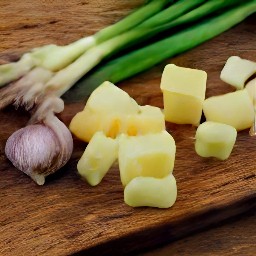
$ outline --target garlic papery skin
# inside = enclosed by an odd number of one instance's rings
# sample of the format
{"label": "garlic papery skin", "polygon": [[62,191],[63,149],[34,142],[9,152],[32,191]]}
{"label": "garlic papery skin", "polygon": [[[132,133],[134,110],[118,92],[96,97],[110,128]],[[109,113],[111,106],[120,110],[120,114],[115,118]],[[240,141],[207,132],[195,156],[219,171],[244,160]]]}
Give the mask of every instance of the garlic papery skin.
{"label": "garlic papery skin", "polygon": [[73,149],[73,142],[71,134],[68,129],[58,118],[53,115],[51,119],[47,120],[50,124],[45,123],[29,125],[17,131],[11,135],[7,141],[5,149],[5,153],[7,157],[12,163],[14,166],[29,176],[39,185],[43,185],[45,182],[45,177],[55,172],[67,163],[71,156]]}

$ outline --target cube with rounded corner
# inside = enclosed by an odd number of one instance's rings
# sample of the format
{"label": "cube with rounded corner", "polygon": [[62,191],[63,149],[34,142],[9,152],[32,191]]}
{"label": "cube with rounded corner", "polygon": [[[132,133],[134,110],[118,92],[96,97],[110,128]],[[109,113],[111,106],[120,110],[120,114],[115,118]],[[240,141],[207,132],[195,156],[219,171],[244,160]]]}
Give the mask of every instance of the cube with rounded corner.
{"label": "cube with rounded corner", "polygon": [[253,123],[254,119],[254,109],[253,104],[248,93],[246,89],[245,89],[225,94],[219,96],[215,96],[208,98],[204,101],[203,107],[203,111],[207,121],[211,121],[218,122],[230,125],[238,130],[243,130],[251,127]]}
{"label": "cube with rounded corner", "polygon": [[134,178],[140,176],[149,176],[157,178],[162,178],[171,173],[174,167],[176,148],[175,142],[172,136],[166,131],[164,131],[157,133],[152,133],[144,135],[132,136],[122,135],[119,139],[119,148],[118,157],[121,180],[124,187]]}
{"label": "cube with rounded corner", "polygon": [[80,139],[89,142],[95,132],[99,131],[103,131],[108,137],[115,138],[119,134],[125,132],[125,126],[127,115],[136,115],[139,111],[139,106],[134,99],[133,99],[124,91],[117,87],[113,84],[109,82],[105,82],[95,89],[89,98],[84,108],[84,110],[76,114],[71,121],[69,128],[74,135]]}
{"label": "cube with rounded corner", "polygon": [[198,155],[204,157],[213,157],[217,158],[221,160],[226,160],[230,155],[234,146],[237,136],[237,132],[235,128],[231,126],[222,123],[212,122],[203,122],[197,129],[196,134],[195,150]]}
{"label": "cube with rounded corner", "polygon": [[127,205],[134,207],[139,207],[146,206],[150,207],[167,208],[171,207],[175,203],[177,196],[177,190],[176,181],[173,175],[171,174],[163,178],[145,177],[137,177],[131,180],[125,188],[124,191],[124,200]]}
{"label": "cube with rounded corner", "polygon": [[241,58],[237,56],[232,56],[230,57],[229,57],[224,67],[221,72],[220,78],[225,82],[231,85],[237,89],[243,89],[245,84],[246,80],[256,73],[256,62],[251,61],[244,59]]}
{"label": "cube with rounded corner", "polygon": [[139,106],[134,99],[129,96],[125,91],[119,88],[113,84],[107,81],[103,83],[93,91],[86,104],[85,108],[94,111],[95,113],[104,114],[114,113],[129,114],[134,114],[138,113],[139,109]]}
{"label": "cube with rounded corner", "polygon": [[165,68],[162,75],[160,88],[163,92],[164,109],[165,119],[167,121],[179,124],[189,124],[198,125],[201,119],[203,102],[205,98],[206,85],[207,75],[205,71],[194,69],[179,67],[173,64],[168,64]]}
{"label": "cube with rounded corner", "polygon": [[106,137],[103,132],[96,132],[87,146],[81,158],[78,162],[77,166],[78,172],[90,185],[95,186],[99,184],[112,165],[117,159],[118,145],[117,141],[111,138]]}

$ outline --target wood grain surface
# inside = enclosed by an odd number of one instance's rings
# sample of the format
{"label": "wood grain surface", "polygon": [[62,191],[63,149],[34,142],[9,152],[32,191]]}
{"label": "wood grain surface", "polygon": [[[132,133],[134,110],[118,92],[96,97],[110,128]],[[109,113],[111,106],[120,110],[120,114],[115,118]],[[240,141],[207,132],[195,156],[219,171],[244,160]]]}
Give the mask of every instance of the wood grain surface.
{"label": "wood grain surface", "polygon": [[[199,158],[194,151],[194,141],[196,127],[167,124],[167,128],[172,134],[177,144],[177,151],[174,174],[177,180],[178,190],[177,202],[171,209],[163,210],[148,208],[140,208],[134,209],[124,204],[123,193],[117,166],[113,167],[98,187],[91,187],[79,178],[76,171],[76,164],[87,144],[75,140],[75,148],[70,162],[56,174],[49,178],[44,186],[37,186],[26,176],[14,168],[4,155],[5,142],[14,131],[24,126],[28,119],[28,114],[10,107],[0,112],[0,255],[63,255],[89,253],[86,255],[123,254],[131,253],[144,248],[150,248],[158,244],[174,240],[190,233],[241,213],[255,207],[256,185],[255,157],[256,137],[249,137],[248,130],[240,132],[232,156],[226,161]],[[87,1],[83,0],[59,1],[46,0],[13,1],[1,0],[0,5],[0,63],[5,63],[16,59],[24,52],[36,46],[52,43],[61,44],[69,43],[87,34],[89,35],[121,18],[143,1]],[[181,66],[202,69],[208,73],[207,96],[222,94],[233,89],[219,80],[219,74],[227,58],[233,54],[256,61],[256,53],[255,14],[237,26],[208,42],[188,52],[166,61],[146,72],[118,85],[125,90],[140,104],[149,104],[163,108],[162,95],[159,88],[161,74],[165,65],[171,62]],[[75,113],[83,108],[85,101],[67,105],[59,117],[68,125]]]}
{"label": "wood grain surface", "polygon": [[256,211],[255,211],[250,211],[234,218],[231,218],[224,222],[216,225],[210,229],[205,230],[181,239],[172,243],[163,245],[159,248],[138,254],[144,256],[163,256],[176,255],[189,256],[193,255],[216,256],[254,256],[256,251]]}

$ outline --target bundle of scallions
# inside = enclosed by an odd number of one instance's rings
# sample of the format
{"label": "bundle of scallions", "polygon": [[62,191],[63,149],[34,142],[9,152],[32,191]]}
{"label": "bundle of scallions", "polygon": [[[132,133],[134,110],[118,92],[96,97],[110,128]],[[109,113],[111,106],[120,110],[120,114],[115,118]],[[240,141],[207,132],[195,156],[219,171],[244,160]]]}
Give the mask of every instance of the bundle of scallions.
{"label": "bundle of scallions", "polygon": [[[16,167],[30,176],[39,184],[44,184],[44,177],[50,174],[65,164],[71,155],[72,148],[65,145],[70,142],[71,134],[66,142],[67,130],[62,135],[58,129],[64,130],[54,114],[62,111],[64,107],[63,103],[59,98],[74,85],[77,84],[64,99],[83,99],[105,80],[116,83],[152,67],[162,61],[173,56],[188,50],[212,38],[234,26],[256,11],[256,0],[192,0],[151,0],[115,24],[103,29],[95,34],[81,39],[66,46],[48,45],[33,49],[21,57],[18,62],[0,65],[0,109],[12,103],[17,107],[22,106],[32,113],[31,124],[23,129],[30,128],[40,124],[51,129],[47,131],[49,136],[58,137],[56,141],[58,150],[49,155],[49,151],[46,147],[43,152],[38,152],[45,157],[42,161],[49,161],[44,165],[39,161],[29,162],[25,165],[18,162],[26,157],[23,149],[18,149],[19,153],[14,154],[12,148],[17,146],[11,136],[6,145],[6,154]],[[110,60],[89,76],[85,75],[105,59]],[[53,161],[58,162],[57,166],[53,166]],[[119,55],[115,60],[110,58]],[[53,129],[55,136],[51,133]],[[18,139],[22,138],[20,133]]]}

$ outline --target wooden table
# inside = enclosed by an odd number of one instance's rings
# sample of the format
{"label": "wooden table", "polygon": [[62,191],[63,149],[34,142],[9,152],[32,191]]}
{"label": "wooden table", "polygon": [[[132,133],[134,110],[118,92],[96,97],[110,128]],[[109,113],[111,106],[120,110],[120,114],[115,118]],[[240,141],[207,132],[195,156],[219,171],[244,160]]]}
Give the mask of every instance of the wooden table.
{"label": "wooden table", "polygon": [[192,255],[207,255],[216,256],[220,255],[227,256],[251,256],[255,255],[256,249],[256,212],[254,208],[253,210],[220,223],[214,223],[211,227],[176,241],[169,244],[165,244],[158,248],[139,254],[146,256],[175,255],[189,256]]}
{"label": "wooden table", "polygon": [[[223,162],[212,159],[202,159],[194,152],[194,136],[196,127],[167,124],[167,130],[171,132],[176,141],[177,151],[174,174],[178,185],[178,199],[174,206],[167,210],[151,209],[147,208],[133,209],[123,203],[123,189],[120,183],[117,167],[113,167],[100,185],[92,188],[79,178],[76,172],[76,164],[86,145],[74,138],[75,147],[71,160],[61,171],[49,178],[43,187],[37,186],[27,177],[13,167],[4,155],[5,142],[12,133],[25,125],[29,117],[24,111],[9,107],[0,113],[0,255],[65,255],[86,251],[87,255],[122,254],[148,250],[192,234],[191,241],[181,240],[171,245],[175,253],[179,255],[179,248],[183,247],[184,256],[192,245],[194,256],[203,253],[194,243],[202,241],[202,235],[195,233],[250,210],[255,209],[256,187],[255,158],[256,139],[249,137],[248,130],[240,132],[233,152],[230,158]],[[89,35],[118,20],[143,1],[90,1],[76,0],[69,1],[34,0],[30,1],[0,1],[0,64],[15,60],[23,53],[36,46],[53,43],[63,45],[71,42],[87,34]],[[233,54],[256,61],[256,53],[255,14],[237,26],[208,42],[190,51],[171,59],[167,60],[146,72],[118,85],[126,91],[141,105],[149,104],[163,108],[162,96],[159,86],[162,71],[165,65],[171,62],[181,66],[202,69],[208,72],[207,97],[231,91],[229,86],[220,81],[219,74],[227,58]],[[86,100],[66,105],[64,112],[58,116],[67,126],[76,112],[82,109]],[[230,234],[233,226],[217,228],[224,234],[223,239]],[[244,246],[243,255],[252,255],[251,246]],[[240,231],[245,224],[242,220],[237,227]],[[211,249],[204,248],[205,253],[211,256]],[[247,238],[256,238],[253,230]],[[249,231],[251,220],[246,223]]]}

